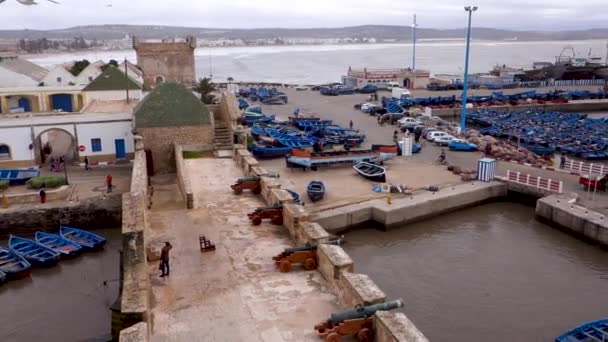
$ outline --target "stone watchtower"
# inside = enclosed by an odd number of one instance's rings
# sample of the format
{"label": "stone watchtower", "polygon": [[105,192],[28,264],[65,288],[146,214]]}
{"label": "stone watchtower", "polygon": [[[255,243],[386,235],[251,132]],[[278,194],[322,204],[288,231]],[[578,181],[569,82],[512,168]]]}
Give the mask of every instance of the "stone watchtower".
{"label": "stone watchtower", "polygon": [[133,48],[135,49],[137,57],[137,63],[143,72],[144,84],[148,86],[154,86],[165,81],[179,81],[189,88],[196,79],[194,54],[197,44],[196,38],[192,36],[188,36],[185,40],[173,39],[167,39],[160,41],[140,40],[133,36]]}

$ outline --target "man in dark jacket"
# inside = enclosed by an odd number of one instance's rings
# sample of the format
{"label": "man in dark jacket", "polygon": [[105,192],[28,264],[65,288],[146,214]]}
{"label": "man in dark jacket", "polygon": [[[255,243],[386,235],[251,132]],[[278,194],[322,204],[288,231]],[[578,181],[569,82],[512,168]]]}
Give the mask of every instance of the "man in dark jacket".
{"label": "man in dark jacket", "polygon": [[161,252],[159,269],[160,269],[162,273],[160,276],[161,277],[169,276],[170,271],[169,260],[169,253],[172,248],[172,246],[169,242],[165,242],[165,244],[162,249]]}

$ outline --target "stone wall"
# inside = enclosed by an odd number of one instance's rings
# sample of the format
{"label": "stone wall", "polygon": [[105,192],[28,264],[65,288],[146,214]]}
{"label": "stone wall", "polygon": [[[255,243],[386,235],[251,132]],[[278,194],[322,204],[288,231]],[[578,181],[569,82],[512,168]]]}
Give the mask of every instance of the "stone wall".
{"label": "stone wall", "polygon": [[150,42],[140,41],[134,38],[133,47],[136,51],[137,59],[137,63],[143,72],[144,84],[149,85],[155,85],[157,76],[161,76],[164,81],[174,80],[189,86],[196,80],[194,52],[196,45],[196,39],[192,37],[188,37],[186,42]]}
{"label": "stone wall", "polygon": [[140,322],[147,321],[150,307],[149,299],[150,291],[150,286],[147,268],[147,264],[144,233],[146,222],[146,207],[145,203],[146,199],[141,193],[124,193],[123,200],[122,255],[122,267],[123,271],[122,280],[122,286],[120,312],[122,327],[124,329]]}
{"label": "stone wall", "polygon": [[146,156],[141,137],[135,136],[135,143],[136,150],[132,173],[132,180],[130,192],[122,195],[122,210],[123,214],[122,225],[121,289],[119,297],[119,317],[114,324],[119,324],[113,330],[120,331],[121,340],[144,342],[149,340],[150,319],[149,314],[150,306],[149,299],[151,295],[151,287],[147,267],[147,257],[145,231],[147,220],[147,213],[148,205],[152,192],[149,186],[146,167]]}
{"label": "stone wall", "polygon": [[151,150],[155,173],[174,173],[176,169],[174,151],[174,144],[182,145],[185,144],[190,144],[209,145],[214,143],[214,134],[213,125],[201,125],[199,126],[181,126],[167,127],[139,128],[138,131],[143,138],[147,150]]}
{"label": "stone wall", "polygon": [[[355,273],[355,264],[341,246],[323,244],[318,247],[318,271],[324,276],[332,290],[336,293],[342,304],[347,308],[351,308],[357,305],[366,305],[380,303],[386,301],[386,296],[368,275]],[[258,165],[257,160],[241,147],[235,149],[234,160],[242,168],[244,175],[256,175],[261,177],[262,197],[267,205],[283,203],[283,224],[295,242],[301,244],[308,242],[318,244],[329,239],[330,235],[324,227],[318,223],[312,221],[310,215],[303,206],[293,204],[291,199],[281,187],[280,181],[276,178],[268,177],[269,172]],[[428,340],[402,312],[378,312],[374,317],[375,342],[393,342],[397,341],[418,342],[428,342]],[[370,219],[373,217],[370,210]]]}
{"label": "stone wall", "polygon": [[[33,191],[28,193],[12,194],[6,195],[9,205],[22,204],[32,203],[36,203],[40,202],[38,191]],[[45,190],[47,195],[47,202],[57,201],[61,200],[65,200],[68,196],[71,190],[69,186],[65,185],[55,189]]]}
{"label": "stone wall", "polygon": [[87,199],[77,202],[62,203],[54,205],[51,203],[45,205],[24,210],[23,208],[10,208],[0,210],[0,239],[7,238],[9,234],[29,235],[34,233],[39,230],[54,230],[58,229],[60,225],[68,225],[91,230],[102,228],[120,227],[122,216],[122,200],[120,194],[110,194]]}
{"label": "stone wall", "polygon": [[187,208],[192,210],[193,206],[193,199],[194,201],[193,192],[191,186],[190,179],[187,172],[185,172],[185,162],[183,156],[183,147],[180,145],[175,145],[175,150],[176,170],[178,187],[183,198]]}

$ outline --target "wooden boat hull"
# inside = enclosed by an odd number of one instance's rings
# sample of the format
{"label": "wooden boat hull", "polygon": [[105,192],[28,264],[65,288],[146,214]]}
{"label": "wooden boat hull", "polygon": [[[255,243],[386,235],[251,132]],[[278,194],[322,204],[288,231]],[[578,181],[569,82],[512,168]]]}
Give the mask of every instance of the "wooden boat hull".
{"label": "wooden boat hull", "polygon": [[60,254],[63,258],[76,257],[82,253],[82,246],[74,242],[64,238],[59,235],[42,232],[38,231],[35,236],[35,240],[40,244]]}
{"label": "wooden boat hull", "polygon": [[382,183],[386,182],[386,169],[380,166],[368,163],[363,162],[358,164],[353,167],[358,174],[369,180],[376,182],[382,182]]}
{"label": "wooden boat hull", "polygon": [[11,235],[9,239],[9,249],[23,257],[32,265],[38,267],[51,267],[55,265],[59,262],[60,256],[59,254],[48,248],[41,245],[35,241]]}
{"label": "wooden boat hull", "polygon": [[83,247],[84,250],[97,250],[102,249],[105,244],[107,240],[99,235],[81,229],[70,227],[64,226],[60,226],[60,236],[76,243]]}
{"label": "wooden boat hull", "polygon": [[325,187],[323,183],[319,181],[312,181],[308,184],[307,189],[307,194],[309,198],[312,202],[316,202],[321,200],[324,196],[326,191]]}
{"label": "wooden boat hull", "polygon": [[292,149],[291,147],[287,147],[265,146],[253,145],[248,148],[253,155],[258,158],[271,158],[282,157],[290,153]]}
{"label": "wooden boat hull", "polygon": [[0,248],[0,271],[4,273],[8,280],[14,280],[21,279],[25,278],[29,276],[31,271],[31,265],[28,261],[18,254],[10,250],[11,249]]}
{"label": "wooden boat hull", "polygon": [[30,178],[36,177],[40,175],[40,170],[36,167],[32,168],[27,168],[5,169],[0,169],[0,180],[8,180],[11,185],[16,185],[25,184]]}
{"label": "wooden boat hull", "polygon": [[322,152],[312,152],[300,149],[293,149],[291,154],[286,157],[286,161],[287,167],[292,167],[313,168],[324,165],[347,164],[356,164],[363,162],[380,163],[391,159],[398,154],[398,145],[372,145],[372,149],[368,150],[357,150]]}

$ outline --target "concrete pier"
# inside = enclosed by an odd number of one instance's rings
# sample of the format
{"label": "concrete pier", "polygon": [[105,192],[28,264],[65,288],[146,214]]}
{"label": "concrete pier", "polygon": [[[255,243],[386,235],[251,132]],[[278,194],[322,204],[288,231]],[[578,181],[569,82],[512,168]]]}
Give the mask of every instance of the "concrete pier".
{"label": "concrete pier", "polygon": [[608,247],[608,218],[604,215],[583,207],[576,204],[576,197],[567,195],[551,195],[538,200],[536,207],[536,215],[541,219],[570,231],[589,240],[597,243],[604,247]]}
{"label": "concrete pier", "polygon": [[467,207],[473,206],[486,201],[507,196],[507,186],[499,182],[486,183],[482,182],[473,182],[446,187],[437,192],[431,192],[425,191],[417,193],[409,197],[393,200],[392,204],[388,204],[386,199],[370,201],[358,204],[325,211],[313,215],[310,219],[321,224],[329,233],[338,233],[356,225],[371,221],[378,222],[388,229],[394,228],[417,221]]}

